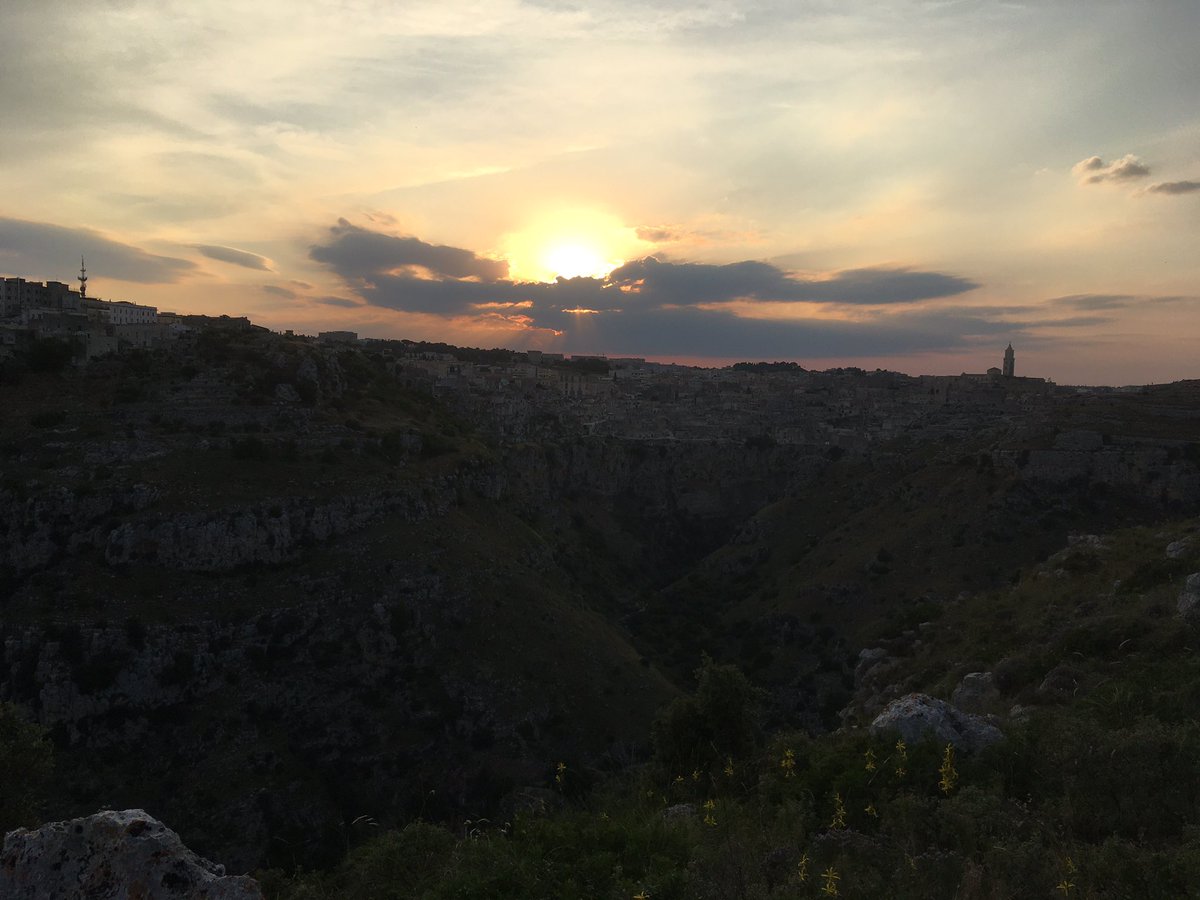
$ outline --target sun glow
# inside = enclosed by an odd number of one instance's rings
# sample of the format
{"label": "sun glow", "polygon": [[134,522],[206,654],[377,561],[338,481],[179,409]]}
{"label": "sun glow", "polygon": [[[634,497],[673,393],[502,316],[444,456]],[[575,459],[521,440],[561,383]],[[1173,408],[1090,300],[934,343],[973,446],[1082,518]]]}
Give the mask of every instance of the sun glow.
{"label": "sun glow", "polygon": [[509,260],[511,277],[519,281],[552,281],[558,278],[590,277],[601,278],[643,250],[643,242],[638,239],[634,230],[628,227],[612,214],[591,209],[562,209],[545,214],[506,236],[502,243],[502,254]]}
{"label": "sun glow", "polygon": [[580,243],[570,242],[550,245],[543,253],[540,262],[545,269],[560,277],[571,278],[582,276],[599,278],[604,276],[615,267],[610,261],[605,259],[602,253],[593,247]]}

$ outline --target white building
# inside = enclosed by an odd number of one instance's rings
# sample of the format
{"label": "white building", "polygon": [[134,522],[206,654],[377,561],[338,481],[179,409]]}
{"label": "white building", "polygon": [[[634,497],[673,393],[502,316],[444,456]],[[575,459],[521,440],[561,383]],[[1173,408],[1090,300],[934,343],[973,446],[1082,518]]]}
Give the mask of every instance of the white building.
{"label": "white building", "polygon": [[107,304],[108,317],[109,323],[115,326],[144,325],[156,325],[158,321],[158,310],[154,307],[141,305],[127,301],[114,301]]}

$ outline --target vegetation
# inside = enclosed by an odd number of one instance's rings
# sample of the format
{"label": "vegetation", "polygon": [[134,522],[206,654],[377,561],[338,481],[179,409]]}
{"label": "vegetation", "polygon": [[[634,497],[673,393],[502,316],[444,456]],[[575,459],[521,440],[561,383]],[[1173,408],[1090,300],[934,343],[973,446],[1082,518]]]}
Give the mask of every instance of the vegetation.
{"label": "vegetation", "polygon": [[[163,816],[218,859],[231,797],[273,797],[254,826],[269,897],[935,898],[1187,896],[1200,881],[1200,635],[1174,609],[1182,579],[1200,568],[1200,547],[1166,556],[1168,542],[1197,538],[1195,521],[1160,522],[1173,501],[1164,486],[1040,483],[1028,474],[1063,425],[1100,432],[1106,448],[1141,434],[1170,436],[1163,464],[1200,461],[1194,398],[1157,392],[1154,405],[1108,397],[1101,413],[1068,403],[1061,421],[920,440],[904,434],[869,455],[831,445],[805,456],[766,430],[725,446],[558,438],[495,446],[423,391],[390,346],[326,347],[248,330],[209,329],[170,351],[139,351],[92,362],[86,370],[30,371],[8,392],[0,452],[15,527],[44,535],[46,555],[1,584],[6,628],[33,627],[56,644],[62,677],[101,702],[140,666],[171,701],[151,714],[116,703],[105,714],[103,734],[133,734],[160,769],[145,774],[137,800]],[[289,540],[339,502],[367,499],[360,523],[333,541],[302,535],[277,562],[178,572],[137,554],[111,563],[103,541],[74,554],[74,536],[171,517],[222,520],[241,510],[254,527]],[[7,826],[73,805],[123,801],[132,771],[119,739],[92,753],[59,727],[60,763],[52,781],[46,738],[8,707],[0,707],[0,811]],[[910,690],[949,700],[968,673],[990,672],[996,689],[983,703],[1007,737],[982,753],[869,732],[883,703]],[[687,489],[720,480],[726,452],[786,484],[769,505],[698,515],[646,482],[684,472]],[[28,702],[36,696],[39,658],[28,653],[5,688]],[[508,351],[421,346],[483,364],[515,358]],[[875,669],[855,668],[860,648],[885,654]],[[156,539],[138,542],[136,554],[166,552]],[[163,640],[176,627],[198,644]],[[1155,462],[1144,477],[1169,480]],[[813,475],[782,471],[800,461]]]}
{"label": "vegetation", "polygon": [[42,728],[28,722],[20,709],[12,704],[0,703],[0,834],[19,826],[31,826],[37,823],[38,802],[44,795],[54,767],[53,750]]}
{"label": "vegetation", "polygon": [[[548,765],[547,784],[561,799],[501,821],[469,821],[457,830],[422,822],[366,840],[331,872],[265,872],[269,896],[284,898],[552,898],[855,898],[1195,897],[1200,883],[1200,726],[1193,717],[1200,697],[1196,628],[1167,612],[1188,563],[1157,563],[1165,539],[1180,536],[1180,530],[1131,529],[1075,546],[1050,558],[1006,591],[976,594],[946,608],[918,645],[902,652],[891,678],[944,696],[972,666],[994,671],[1005,739],[975,754],[931,741],[913,744],[857,726],[818,736],[785,729],[764,739],[761,728],[762,695],[736,668],[707,660],[696,673],[696,690],[664,706],[654,728],[655,757],[581,795],[572,791],[572,767]],[[1069,659],[1073,689],[1059,691],[1046,673],[1058,670]]]}

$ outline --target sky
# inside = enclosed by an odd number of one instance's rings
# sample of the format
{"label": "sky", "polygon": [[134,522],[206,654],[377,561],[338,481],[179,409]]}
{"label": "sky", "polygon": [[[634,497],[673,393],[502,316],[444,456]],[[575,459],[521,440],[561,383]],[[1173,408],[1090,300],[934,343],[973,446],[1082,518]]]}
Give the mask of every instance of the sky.
{"label": "sky", "polygon": [[934,374],[985,371],[1013,343],[1018,372],[1070,384],[1137,384],[1200,377],[1200,53],[1200,5],[1193,0],[1001,2],[997,0],[765,0],[761,2],[478,0],[298,2],[294,0],[3,0],[0,12],[0,274],[73,282],[86,255],[91,295],[195,313],[245,315],[278,331],[356,330],[360,335],[723,365],[741,359],[794,360],[811,369],[845,365]]}

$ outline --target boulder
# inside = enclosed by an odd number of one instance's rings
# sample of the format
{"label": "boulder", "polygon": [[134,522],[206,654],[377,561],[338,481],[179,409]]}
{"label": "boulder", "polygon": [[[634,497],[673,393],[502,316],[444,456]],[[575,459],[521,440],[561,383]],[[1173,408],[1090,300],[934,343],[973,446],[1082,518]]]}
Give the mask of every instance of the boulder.
{"label": "boulder", "polygon": [[1001,697],[992,672],[975,672],[965,675],[951,697],[952,705],[963,712],[977,714],[987,713]]}
{"label": "boulder", "polygon": [[911,693],[888,704],[869,726],[872,734],[895,732],[908,743],[917,743],[923,740],[931,739],[939,743],[949,743],[964,751],[974,751],[1003,739],[1003,732],[983,718],[961,711],[948,703],[920,693]]}
{"label": "boulder", "polygon": [[1190,538],[1184,538],[1168,544],[1166,548],[1166,556],[1171,559],[1179,559],[1188,556],[1191,552],[1192,543]]}
{"label": "boulder", "polygon": [[854,675],[856,682],[862,682],[865,674],[871,669],[888,659],[889,655],[886,649],[879,647],[862,649],[859,653]]}
{"label": "boulder", "polygon": [[52,897],[58,900],[83,900],[100,897],[110,900],[264,900],[258,882],[246,876],[225,876],[224,867],[197,856],[184,845],[176,833],[141,809],[102,811],[88,817],[47,824],[35,830],[20,828],[6,834],[0,858],[0,896],[9,900],[39,900]]}
{"label": "boulder", "polygon": [[1187,576],[1184,589],[1179,596],[1177,606],[1178,614],[1187,620],[1200,618],[1200,571]]}

